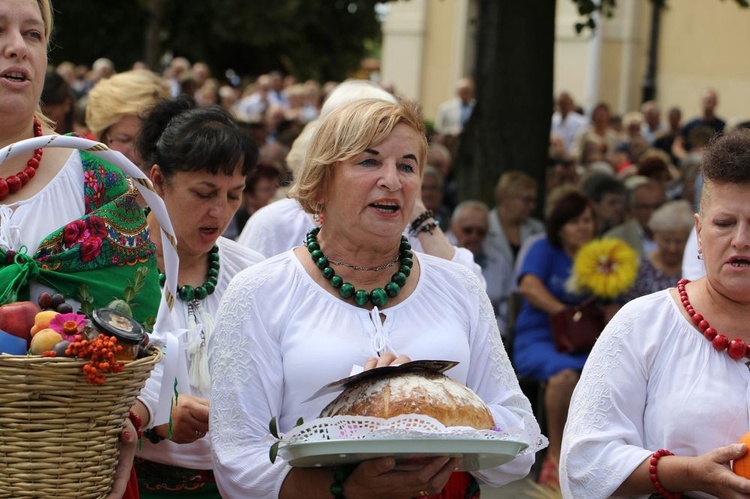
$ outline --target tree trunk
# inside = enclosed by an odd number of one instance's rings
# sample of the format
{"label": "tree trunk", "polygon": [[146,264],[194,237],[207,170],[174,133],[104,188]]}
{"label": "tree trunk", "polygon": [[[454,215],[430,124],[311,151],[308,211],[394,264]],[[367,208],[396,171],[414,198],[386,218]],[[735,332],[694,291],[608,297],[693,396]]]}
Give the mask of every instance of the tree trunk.
{"label": "tree trunk", "polygon": [[148,20],[145,32],[145,38],[144,42],[145,52],[145,63],[151,69],[157,72],[161,72],[160,61],[162,54],[161,34],[163,27],[163,22],[165,6],[165,0],[146,0],[146,7],[148,14]]}
{"label": "tree trunk", "polygon": [[480,0],[475,79],[477,104],[461,137],[454,167],[459,199],[479,199],[491,206],[495,205],[494,188],[500,175],[508,170],[522,170],[535,178],[539,186],[539,200],[543,199],[544,178],[548,156],[549,137],[553,100],[553,83],[555,20],[555,0],[512,1],[504,0]]}

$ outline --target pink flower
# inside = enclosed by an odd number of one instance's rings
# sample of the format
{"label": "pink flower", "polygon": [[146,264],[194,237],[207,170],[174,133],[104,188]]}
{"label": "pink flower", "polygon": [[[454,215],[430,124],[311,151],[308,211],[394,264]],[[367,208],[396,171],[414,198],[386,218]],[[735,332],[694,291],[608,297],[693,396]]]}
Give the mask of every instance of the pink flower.
{"label": "pink flower", "polygon": [[98,182],[98,178],[93,172],[87,171],[85,172],[84,173],[84,180],[86,184],[93,188]]}
{"label": "pink flower", "polygon": [[65,314],[57,314],[50,322],[49,327],[61,334],[64,340],[74,341],[75,334],[83,334],[86,323],[86,316],[84,315],[73,313],[67,313]]}

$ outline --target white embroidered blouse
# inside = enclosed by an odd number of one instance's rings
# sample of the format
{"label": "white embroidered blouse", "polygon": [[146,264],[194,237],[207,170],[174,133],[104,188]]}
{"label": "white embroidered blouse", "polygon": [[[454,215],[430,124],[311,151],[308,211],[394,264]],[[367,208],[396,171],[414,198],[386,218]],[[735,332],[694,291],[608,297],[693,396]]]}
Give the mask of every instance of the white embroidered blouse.
{"label": "white embroidered blouse", "polygon": [[[217,239],[220,266],[218,280],[215,292],[202,300],[191,311],[189,303],[176,298],[172,314],[175,323],[180,329],[170,332],[179,338],[179,361],[188,375],[189,383],[178,383],[178,393],[210,399],[210,379],[205,387],[197,386],[193,372],[200,367],[195,365],[205,359],[207,343],[203,341],[210,338],[221,298],[233,277],[242,270],[264,259],[260,254],[224,237]],[[154,444],[144,438],[138,456],[152,461],[194,469],[205,470],[213,467],[210,454],[208,438],[203,438],[189,444],[177,444],[167,440]],[[139,398],[153,415],[162,381],[165,361],[156,366]],[[190,323],[190,312],[195,317],[195,323]]]}
{"label": "white embroidered blouse", "polygon": [[223,495],[229,497],[277,498],[283,481],[290,468],[281,458],[272,465],[269,460],[269,421],[276,416],[282,433],[291,430],[299,417],[308,422],[318,417],[321,410],[336,394],[329,394],[307,401],[310,396],[324,385],[349,375],[353,365],[361,365],[384,344],[393,352],[407,355],[412,359],[456,360],[461,363],[446,374],[472,388],[488,403],[500,428],[519,428],[533,451],[497,468],[476,472],[478,479],[499,486],[525,476],[533,462],[533,453],[544,441],[527,399],[522,393],[501,341],[493,311],[482,285],[475,275],[464,267],[429,255],[418,254],[421,273],[416,289],[405,301],[380,311],[385,317],[380,336],[369,311],[331,295],[310,277],[292,251],[287,251],[240,273],[224,294],[214,335],[209,343],[209,364],[212,378],[211,439],[217,482]]}
{"label": "white embroidered blouse", "polygon": [[[678,455],[695,456],[736,442],[750,427],[750,374],[745,359],[738,361],[715,349],[681,312],[680,307],[671,297],[668,289],[633,300],[625,305],[608,324],[589,357],[572,398],[563,439],[560,467],[560,481],[564,497],[575,498],[609,497],[635,469],[657,449],[666,448]],[[691,491],[690,497],[712,497]]]}

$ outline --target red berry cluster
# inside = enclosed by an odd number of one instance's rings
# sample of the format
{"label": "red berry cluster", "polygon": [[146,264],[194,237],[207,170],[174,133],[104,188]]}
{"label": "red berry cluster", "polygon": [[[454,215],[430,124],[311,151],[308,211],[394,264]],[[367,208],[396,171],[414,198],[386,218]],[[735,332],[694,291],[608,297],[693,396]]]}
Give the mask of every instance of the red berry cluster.
{"label": "red berry cluster", "polygon": [[109,372],[114,373],[118,373],[123,371],[124,367],[123,363],[115,359],[115,354],[124,348],[117,344],[117,338],[101,334],[95,338],[90,340],[81,335],[76,335],[74,340],[67,348],[65,352],[67,356],[72,356],[83,359],[89,359],[87,363],[83,366],[83,371],[87,378],[87,383],[100,385],[104,383],[105,379],[104,374]]}

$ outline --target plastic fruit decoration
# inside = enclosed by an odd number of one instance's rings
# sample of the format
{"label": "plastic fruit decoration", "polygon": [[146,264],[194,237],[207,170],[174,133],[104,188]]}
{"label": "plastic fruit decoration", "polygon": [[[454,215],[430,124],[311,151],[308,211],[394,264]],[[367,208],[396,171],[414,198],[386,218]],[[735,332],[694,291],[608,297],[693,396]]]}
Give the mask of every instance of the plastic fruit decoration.
{"label": "plastic fruit decoration", "polygon": [[748,450],[743,456],[738,459],[734,460],[733,467],[734,472],[739,475],[744,477],[750,479],[750,432],[743,434],[738,443],[742,443],[747,444]]}
{"label": "plastic fruit decoration", "polygon": [[40,312],[41,308],[35,303],[30,301],[21,301],[0,306],[0,329],[6,332],[25,340],[29,346],[31,339],[31,328],[34,327],[36,314]]}

